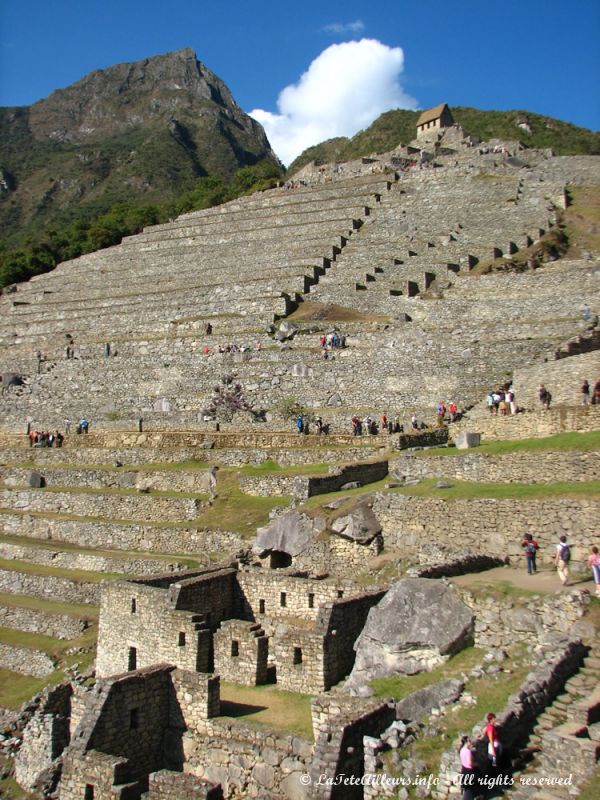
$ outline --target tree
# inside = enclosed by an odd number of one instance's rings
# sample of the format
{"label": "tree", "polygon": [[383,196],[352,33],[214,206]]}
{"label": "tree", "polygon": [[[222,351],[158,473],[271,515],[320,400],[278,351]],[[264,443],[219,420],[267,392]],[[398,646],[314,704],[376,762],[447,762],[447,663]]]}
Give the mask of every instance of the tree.
{"label": "tree", "polygon": [[244,397],[242,384],[235,382],[235,376],[231,374],[226,374],[221,377],[220,383],[213,386],[213,395],[206,410],[207,413],[225,422],[231,422],[235,414],[244,411],[251,412],[253,411],[251,403]]}

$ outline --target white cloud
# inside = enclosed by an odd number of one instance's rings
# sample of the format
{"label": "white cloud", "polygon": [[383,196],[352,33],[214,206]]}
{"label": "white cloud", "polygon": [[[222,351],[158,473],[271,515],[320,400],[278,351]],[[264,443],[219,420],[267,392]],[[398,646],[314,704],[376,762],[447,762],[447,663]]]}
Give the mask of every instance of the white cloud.
{"label": "white cloud", "polygon": [[353,135],[370,124],[382,113],[393,108],[417,108],[417,101],[404,92],[399,81],[404,66],[404,54],[400,47],[392,48],[374,39],[361,40],[331,45],[314,60],[298,82],[283,89],[277,100],[278,114],[257,108],[249,114],[263,125],[273,148],[284,163],[288,164],[306,148],[333,137]]}
{"label": "white cloud", "polygon": [[334,23],[323,26],[322,30],[323,32],[337,35],[341,35],[349,33],[354,34],[361,33],[365,28],[363,21],[359,19],[349,23]]}

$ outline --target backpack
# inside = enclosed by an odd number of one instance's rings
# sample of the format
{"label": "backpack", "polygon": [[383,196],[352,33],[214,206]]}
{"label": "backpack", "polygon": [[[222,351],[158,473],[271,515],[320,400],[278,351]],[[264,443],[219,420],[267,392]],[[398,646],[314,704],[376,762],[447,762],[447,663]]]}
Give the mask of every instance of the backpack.
{"label": "backpack", "polygon": [[561,547],[560,558],[567,564],[571,559],[570,546],[567,544],[561,544],[560,547]]}
{"label": "backpack", "polygon": [[530,556],[534,556],[536,554],[537,550],[538,549],[536,544],[532,541],[526,545],[525,550],[526,555]]}

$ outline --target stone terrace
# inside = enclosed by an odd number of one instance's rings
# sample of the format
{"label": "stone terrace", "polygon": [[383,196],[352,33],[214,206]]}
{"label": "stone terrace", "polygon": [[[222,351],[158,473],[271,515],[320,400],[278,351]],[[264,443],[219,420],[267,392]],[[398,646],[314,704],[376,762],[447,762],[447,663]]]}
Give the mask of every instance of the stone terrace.
{"label": "stone terrace", "polygon": [[[548,165],[545,155],[530,153],[531,170],[457,148],[457,158],[439,157],[439,167],[402,173],[342,175],[328,183],[262,193],[152,227],[114,247],[69,262],[0,298],[0,363],[3,373],[22,375],[24,385],[5,388],[0,404],[4,430],[22,430],[28,419],[38,428],[62,426],[63,418],[91,417],[96,426],[128,428],[142,416],[149,427],[189,429],[199,427],[217,374],[234,371],[256,408],[268,409],[286,396],[297,396],[307,407],[326,408],[333,428],[343,429],[352,410],[428,415],[439,396],[469,406],[489,384],[504,380],[514,370],[542,360],[578,332],[577,314],[583,298],[595,305],[599,292],[596,271],[586,262],[569,262],[522,274],[471,275],[472,264],[527,247],[555,224],[569,174],[568,162]],[[301,298],[362,310],[365,319],[344,324],[350,346],[325,363],[319,350],[317,329],[327,330],[327,324],[305,326],[311,336],[298,336],[287,350],[266,335],[267,325],[293,308]],[[596,159],[587,159],[588,180],[600,181]],[[217,351],[231,342],[249,349],[233,355]],[[360,379],[363,363],[369,362],[372,384]],[[64,358],[71,336],[76,358]],[[204,336],[206,322],[213,324],[213,336]],[[105,342],[111,345],[111,357],[103,357]]]}

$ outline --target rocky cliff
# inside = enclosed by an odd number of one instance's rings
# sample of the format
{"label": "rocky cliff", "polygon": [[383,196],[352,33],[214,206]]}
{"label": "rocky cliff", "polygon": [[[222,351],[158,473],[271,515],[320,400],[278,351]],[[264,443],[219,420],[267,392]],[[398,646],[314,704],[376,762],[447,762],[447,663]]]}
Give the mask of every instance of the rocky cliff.
{"label": "rocky cliff", "polygon": [[265,159],[277,162],[261,126],[242,111],[223,82],[197,59],[193,49],[186,49],[93,72],[76,83],[28,107],[0,109],[0,224],[9,238],[13,229],[56,219],[68,219],[75,208],[88,207],[91,212],[103,210],[116,201],[154,202],[172,199],[193,186],[197,178],[211,173],[227,180],[239,168]]}

